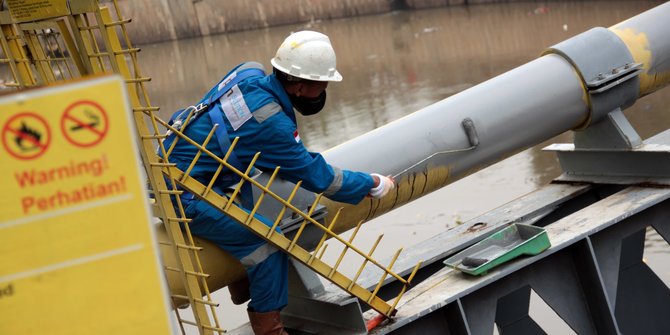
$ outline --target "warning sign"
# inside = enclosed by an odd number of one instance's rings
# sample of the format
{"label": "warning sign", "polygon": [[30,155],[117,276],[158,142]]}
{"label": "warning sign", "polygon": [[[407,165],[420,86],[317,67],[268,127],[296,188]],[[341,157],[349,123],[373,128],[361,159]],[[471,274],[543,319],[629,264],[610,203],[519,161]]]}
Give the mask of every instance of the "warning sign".
{"label": "warning sign", "polygon": [[23,22],[67,15],[70,13],[67,6],[67,0],[7,0],[7,5],[9,8],[11,17],[17,22]]}
{"label": "warning sign", "polygon": [[103,140],[108,130],[108,123],[106,111],[100,105],[92,101],[84,100],[78,101],[67,107],[64,112],[61,121],[61,129],[66,139],[75,146],[84,147],[94,146]]}
{"label": "warning sign", "polygon": [[140,165],[123,82],[120,77],[111,76],[26,92],[18,96],[0,97],[0,122],[4,152],[0,156],[0,245],[0,334],[33,334],[45,332],[59,334],[170,334],[172,329],[169,318],[167,292],[161,272],[144,188],[139,169]]}
{"label": "warning sign", "polygon": [[2,129],[2,140],[3,146],[9,155],[21,160],[28,160],[36,158],[45,153],[50,143],[51,135],[50,129],[44,118],[37,114],[32,112],[23,112],[15,115],[6,121]]}

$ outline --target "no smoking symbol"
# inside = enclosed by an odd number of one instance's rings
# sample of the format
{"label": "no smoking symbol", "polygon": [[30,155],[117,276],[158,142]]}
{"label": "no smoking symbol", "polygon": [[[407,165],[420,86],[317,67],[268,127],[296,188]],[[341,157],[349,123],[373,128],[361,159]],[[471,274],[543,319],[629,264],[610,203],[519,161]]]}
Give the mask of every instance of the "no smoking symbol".
{"label": "no smoking symbol", "polygon": [[83,100],[74,103],[67,107],[61,119],[61,129],[65,138],[74,145],[80,147],[91,147],[101,142],[105,137],[109,127],[107,115],[104,109],[98,104],[92,101]]}
{"label": "no smoking symbol", "polygon": [[48,125],[44,118],[37,114],[30,112],[22,112],[11,117],[5,124],[2,129],[2,144],[6,151],[13,157],[23,160],[28,160],[36,158],[44,154],[49,146],[51,139],[51,133]]}

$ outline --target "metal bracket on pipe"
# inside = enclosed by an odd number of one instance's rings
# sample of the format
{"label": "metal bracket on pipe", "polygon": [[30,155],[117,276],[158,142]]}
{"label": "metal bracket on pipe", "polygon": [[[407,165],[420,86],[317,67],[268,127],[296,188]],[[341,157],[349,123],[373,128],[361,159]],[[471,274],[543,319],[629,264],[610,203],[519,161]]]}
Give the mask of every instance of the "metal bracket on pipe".
{"label": "metal bracket on pipe", "polygon": [[590,93],[602,93],[628,80],[633,78],[643,71],[641,63],[630,63],[611,70],[605,73],[600,73],[594,78],[586,83],[588,89]]}
{"label": "metal bracket on pipe", "polygon": [[581,127],[582,129],[596,123],[606,117],[608,113],[618,108],[625,108],[631,105],[636,101],[639,91],[639,79],[638,75],[642,70],[641,64],[634,63],[633,57],[625,44],[618,36],[608,29],[600,27],[592,29],[551,47],[544,53],[552,53],[560,55],[572,64],[580,75],[587,89],[591,113],[588,120]]}

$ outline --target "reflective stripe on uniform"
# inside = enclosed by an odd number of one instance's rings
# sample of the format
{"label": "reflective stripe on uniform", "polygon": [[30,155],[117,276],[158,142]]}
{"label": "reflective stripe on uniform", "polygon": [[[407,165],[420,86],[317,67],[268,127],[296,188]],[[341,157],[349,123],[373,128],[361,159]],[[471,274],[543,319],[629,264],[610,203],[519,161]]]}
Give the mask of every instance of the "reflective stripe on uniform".
{"label": "reflective stripe on uniform", "polygon": [[256,265],[266,260],[269,256],[278,251],[278,248],[266,243],[261,246],[248,255],[244,257],[240,260],[243,266],[247,267],[251,267]]}
{"label": "reflective stripe on uniform", "polygon": [[341,189],[343,181],[343,171],[340,169],[336,167],[332,167],[334,172],[334,176],[333,180],[326,190],[322,193],[327,197],[333,195],[339,191]]}
{"label": "reflective stripe on uniform", "polygon": [[261,123],[282,110],[281,106],[275,102],[271,102],[254,111],[252,114],[258,123]]}
{"label": "reflective stripe on uniform", "polygon": [[236,72],[246,69],[251,68],[256,68],[261,70],[265,72],[265,68],[264,65],[258,62],[252,61],[248,62],[246,62],[238,67],[236,70]]}

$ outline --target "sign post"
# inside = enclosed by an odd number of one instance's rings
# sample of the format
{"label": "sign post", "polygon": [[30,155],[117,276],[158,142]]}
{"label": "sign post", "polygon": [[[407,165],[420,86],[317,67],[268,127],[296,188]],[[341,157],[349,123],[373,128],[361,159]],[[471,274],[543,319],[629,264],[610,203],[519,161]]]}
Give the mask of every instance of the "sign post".
{"label": "sign post", "polygon": [[30,91],[0,98],[0,186],[0,330],[0,334],[169,334],[172,330],[169,315],[168,295],[158,258],[158,251],[151,225],[146,191],[141,180],[140,165],[124,82],[117,75],[98,78]]}

